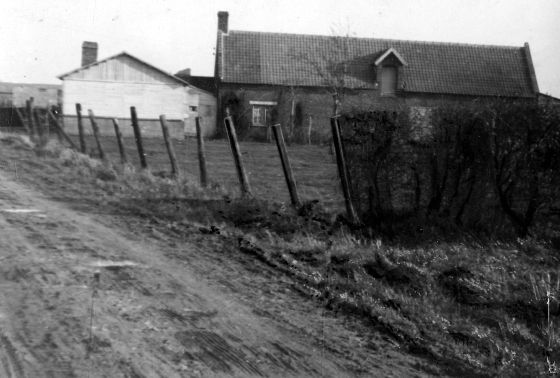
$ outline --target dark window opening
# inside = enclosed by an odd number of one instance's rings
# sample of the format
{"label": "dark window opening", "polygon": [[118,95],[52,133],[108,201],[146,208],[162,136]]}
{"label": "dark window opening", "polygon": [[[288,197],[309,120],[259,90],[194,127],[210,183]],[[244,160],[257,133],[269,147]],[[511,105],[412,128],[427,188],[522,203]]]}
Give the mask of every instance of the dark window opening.
{"label": "dark window opening", "polygon": [[253,126],[268,126],[272,123],[272,119],[273,111],[274,107],[269,105],[253,105],[252,114],[252,122]]}

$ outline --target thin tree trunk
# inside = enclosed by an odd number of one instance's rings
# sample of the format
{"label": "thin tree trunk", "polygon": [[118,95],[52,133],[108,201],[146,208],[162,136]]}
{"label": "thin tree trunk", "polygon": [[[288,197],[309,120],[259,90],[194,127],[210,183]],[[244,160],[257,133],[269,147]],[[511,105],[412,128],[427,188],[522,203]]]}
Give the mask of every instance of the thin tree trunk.
{"label": "thin tree trunk", "polygon": [[290,133],[289,138],[290,144],[293,139],[295,124],[295,100],[294,95],[292,90],[291,108],[290,119]]}
{"label": "thin tree trunk", "polygon": [[310,114],[309,118],[308,135],[308,144],[311,145],[311,134],[312,128],[313,118]]}

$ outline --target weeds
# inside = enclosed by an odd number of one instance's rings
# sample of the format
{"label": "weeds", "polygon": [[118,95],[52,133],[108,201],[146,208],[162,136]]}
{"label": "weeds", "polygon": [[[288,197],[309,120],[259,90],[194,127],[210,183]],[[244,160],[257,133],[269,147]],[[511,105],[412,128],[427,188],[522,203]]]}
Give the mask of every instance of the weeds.
{"label": "weeds", "polygon": [[[440,242],[415,246],[411,243],[399,244],[367,239],[350,231],[317,203],[300,212],[287,206],[251,199],[238,199],[236,193],[215,182],[208,190],[201,188],[194,177],[186,175],[176,180],[155,175],[149,170],[139,170],[131,165],[114,165],[96,160],[49,142],[37,152],[85,183],[103,189],[115,203],[156,220],[158,225],[175,230],[181,235],[196,231],[210,238],[223,238],[240,251],[294,277],[303,293],[321,300],[328,310],[359,317],[407,347],[412,352],[443,361],[450,358],[458,365],[469,368],[473,375],[482,376],[490,371],[500,376],[534,376],[543,370],[556,375],[559,339],[554,320],[560,311],[557,298],[560,287],[558,268],[548,246],[534,239],[525,239],[510,243],[488,242],[467,238],[461,242],[447,243]],[[30,147],[24,139],[0,135],[0,140],[13,146]],[[377,276],[368,273],[365,266],[375,263],[384,267],[384,273]],[[424,295],[414,295],[408,288],[422,285]],[[467,294],[483,300],[464,300]]]}

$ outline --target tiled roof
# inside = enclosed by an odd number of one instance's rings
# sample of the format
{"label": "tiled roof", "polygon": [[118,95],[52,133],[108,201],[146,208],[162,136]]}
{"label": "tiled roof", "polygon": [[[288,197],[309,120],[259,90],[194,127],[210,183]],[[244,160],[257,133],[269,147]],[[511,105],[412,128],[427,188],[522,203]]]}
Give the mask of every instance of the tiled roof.
{"label": "tiled roof", "polygon": [[182,73],[181,71],[177,73],[176,72],[175,76],[195,87],[201,89],[210,93],[214,93],[216,91],[215,84],[215,80],[213,76],[208,77],[206,76],[193,76],[189,74]]}
{"label": "tiled roof", "polygon": [[349,38],[350,53],[336,57],[337,48],[333,48],[333,37],[321,36],[237,31],[231,31],[223,36],[223,62],[219,62],[222,82],[306,86],[325,86],[324,81],[317,75],[312,73],[311,66],[299,57],[306,54],[315,62],[319,62],[324,70],[329,70],[327,62],[342,61],[347,55],[348,67],[345,83],[350,88],[373,88],[375,81],[375,60],[390,48],[394,48],[409,65],[401,68],[407,92],[414,92],[487,96],[534,96],[539,89],[531,79],[532,64],[527,52],[528,47],[510,47],[379,39]]}

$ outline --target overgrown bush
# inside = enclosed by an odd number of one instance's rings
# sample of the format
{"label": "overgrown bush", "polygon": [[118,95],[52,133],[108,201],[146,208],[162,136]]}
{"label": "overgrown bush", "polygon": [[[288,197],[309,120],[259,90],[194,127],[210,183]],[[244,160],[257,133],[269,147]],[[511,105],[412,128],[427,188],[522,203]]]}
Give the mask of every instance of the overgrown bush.
{"label": "overgrown bush", "polygon": [[560,111],[556,108],[540,105],[532,101],[513,101],[497,100],[476,102],[468,105],[448,105],[418,112],[416,108],[401,107],[382,111],[347,114],[342,117],[343,138],[353,192],[353,200],[364,222],[375,225],[402,220],[415,221],[419,229],[435,224],[446,227],[451,226],[478,232],[496,234],[513,234],[523,237],[531,234],[537,225],[547,224],[547,210],[554,208],[560,189]]}

